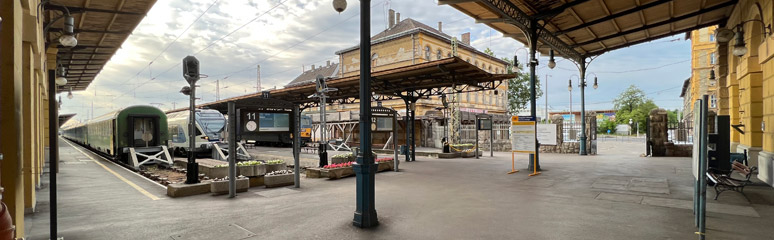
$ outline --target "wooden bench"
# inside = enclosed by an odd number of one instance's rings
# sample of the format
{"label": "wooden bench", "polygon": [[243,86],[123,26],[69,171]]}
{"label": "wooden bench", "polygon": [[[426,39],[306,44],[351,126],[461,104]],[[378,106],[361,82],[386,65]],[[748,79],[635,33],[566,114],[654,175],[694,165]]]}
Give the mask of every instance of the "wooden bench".
{"label": "wooden bench", "polygon": [[[717,200],[719,194],[724,191],[731,190],[741,193],[746,198],[744,194],[743,190],[745,186],[751,183],[750,179],[752,175],[757,169],[757,167],[750,168],[740,162],[734,161],[731,171],[726,171],[715,169],[711,169],[706,173],[709,180],[714,184],[714,188],[716,192],[714,200]],[[731,177],[731,174],[736,171],[743,175],[746,179],[738,179]]]}

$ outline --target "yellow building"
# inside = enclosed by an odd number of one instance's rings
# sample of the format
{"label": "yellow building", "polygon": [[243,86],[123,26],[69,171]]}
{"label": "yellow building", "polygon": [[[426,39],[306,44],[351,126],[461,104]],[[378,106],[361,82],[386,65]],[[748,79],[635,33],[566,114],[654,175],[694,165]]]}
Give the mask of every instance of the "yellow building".
{"label": "yellow building", "polygon": [[[694,102],[699,99],[704,95],[709,95],[709,111],[719,112],[718,96],[718,84],[717,77],[714,79],[711,78],[711,71],[717,63],[718,58],[717,54],[715,34],[715,30],[718,26],[712,26],[692,31],[688,34],[691,41],[691,55],[692,59],[691,63],[692,69],[690,81],[690,98],[686,97],[690,102]],[[693,110],[693,105],[689,104],[691,109],[686,109],[688,113]],[[687,114],[687,119],[691,119],[689,114]]]}
{"label": "yellow building", "polygon": [[[371,37],[372,71],[378,71],[395,68],[447,58],[456,56],[491,73],[499,74],[506,73],[507,62],[489,55],[474,48],[470,45],[470,33],[462,34],[460,42],[442,31],[442,25],[440,21],[437,28],[433,28],[427,25],[409,18],[401,20],[399,15],[390,10],[389,24],[387,29]],[[461,111],[500,114],[506,114],[507,99],[506,95],[507,85],[504,83],[495,90],[458,94],[457,98]],[[345,77],[359,75],[359,45],[335,52],[339,56],[338,73],[339,77]],[[420,99],[416,105],[416,116],[426,115],[442,105],[439,97],[432,97],[428,99]],[[405,103],[401,100],[384,101],[383,106],[399,110],[405,110]],[[342,108],[355,110],[359,107],[353,104]],[[457,42],[456,53],[453,49],[453,42]]]}
{"label": "yellow building", "polygon": [[[716,34],[717,42],[716,47],[719,57],[716,67],[719,79],[720,115],[730,115],[731,124],[735,125],[739,124],[744,133],[732,130],[732,144],[731,149],[740,152],[748,150],[750,159],[750,164],[759,166],[760,170],[758,178],[770,184],[774,183],[774,171],[772,167],[774,160],[774,59],[774,38],[769,27],[774,19],[774,3],[770,1],[740,1],[735,7],[727,22],[724,23]],[[740,39],[733,35],[740,35]]]}

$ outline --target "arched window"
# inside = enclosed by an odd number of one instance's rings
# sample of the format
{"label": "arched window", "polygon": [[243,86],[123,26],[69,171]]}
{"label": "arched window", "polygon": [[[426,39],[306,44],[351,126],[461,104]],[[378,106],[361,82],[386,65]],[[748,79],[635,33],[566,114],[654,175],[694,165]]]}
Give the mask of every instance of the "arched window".
{"label": "arched window", "polygon": [[441,49],[438,49],[437,52],[437,58],[439,61],[442,57],[442,53]]}
{"label": "arched window", "polygon": [[425,49],[425,60],[429,60],[428,61],[430,60],[431,52],[430,46],[426,46]]}
{"label": "arched window", "polygon": [[477,62],[479,61],[475,61],[474,64],[476,67],[480,67],[479,63]]}
{"label": "arched window", "polygon": [[492,71],[492,67],[491,64],[488,68],[488,70],[490,73],[494,73]]}
{"label": "arched window", "polygon": [[447,57],[451,58],[452,57],[452,53],[450,52],[448,52],[447,55]]}
{"label": "arched window", "polygon": [[377,61],[378,57],[379,57],[377,53],[374,53],[371,58],[371,66],[372,68],[377,66]]}
{"label": "arched window", "polygon": [[469,63],[472,61],[470,60],[472,59],[468,58],[465,60]]}

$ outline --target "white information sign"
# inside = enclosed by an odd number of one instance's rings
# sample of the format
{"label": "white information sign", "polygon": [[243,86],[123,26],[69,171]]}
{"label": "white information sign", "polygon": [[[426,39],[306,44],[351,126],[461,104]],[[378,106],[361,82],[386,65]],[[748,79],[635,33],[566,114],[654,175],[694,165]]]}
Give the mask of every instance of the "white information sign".
{"label": "white information sign", "polygon": [[556,145],[557,141],[556,124],[538,124],[537,127],[537,138],[541,145]]}
{"label": "white information sign", "polygon": [[512,152],[535,153],[536,143],[536,130],[534,121],[518,121],[514,119],[511,126],[510,131],[511,138],[512,144]]}

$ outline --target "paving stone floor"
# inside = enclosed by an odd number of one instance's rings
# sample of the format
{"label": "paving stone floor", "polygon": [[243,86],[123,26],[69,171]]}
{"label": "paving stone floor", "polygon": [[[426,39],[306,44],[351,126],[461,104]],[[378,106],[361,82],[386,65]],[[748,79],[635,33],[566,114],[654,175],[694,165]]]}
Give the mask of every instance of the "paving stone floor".
{"label": "paving stone floor", "polygon": [[[516,166],[520,173],[506,174],[511,168],[511,153],[495,153],[495,157],[455,159],[436,159],[420,157],[417,162],[401,162],[401,172],[385,172],[376,174],[376,206],[381,225],[372,229],[357,229],[351,223],[355,206],[355,177],[333,180],[302,178],[302,188],[253,188],[233,199],[222,196],[202,195],[178,199],[166,198],[164,188],[103,160],[93,160],[64,142],[59,145],[62,161],[59,177],[59,236],[70,239],[428,239],[696,239],[692,210],[693,185],[689,158],[653,158],[639,157],[644,151],[644,142],[635,141],[599,141],[599,156],[584,156],[557,154],[541,154],[542,175],[528,177],[527,155],[517,154]],[[724,192],[716,202],[713,190],[708,189],[707,239],[770,239],[774,234],[774,188],[765,184],[745,188],[746,198],[737,192]],[[26,231],[30,239],[48,239],[48,186],[39,191],[37,212],[27,215]],[[159,200],[154,200],[106,170],[110,169]]]}

